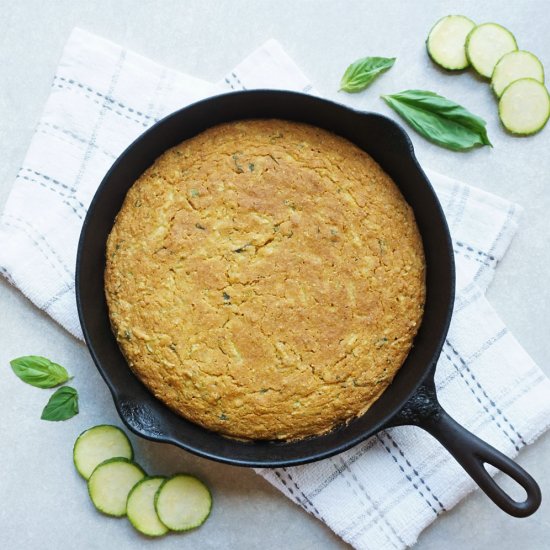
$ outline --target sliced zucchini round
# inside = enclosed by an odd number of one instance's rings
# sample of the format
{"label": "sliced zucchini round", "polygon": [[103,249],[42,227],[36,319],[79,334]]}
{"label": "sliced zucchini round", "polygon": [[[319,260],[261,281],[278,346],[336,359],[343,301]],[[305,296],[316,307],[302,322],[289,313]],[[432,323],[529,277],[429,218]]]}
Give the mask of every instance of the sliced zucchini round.
{"label": "sliced zucchini round", "polygon": [[198,527],[204,523],[210,514],[212,503],[211,493],[206,485],[194,476],[186,474],[177,474],[163,481],[155,496],[155,508],[159,518],[164,525],[173,531],[186,531]]}
{"label": "sliced zucchini round", "polygon": [[160,486],[166,479],[159,475],[154,477],[146,477],[141,480],[133,487],[128,495],[127,504],[127,517],[136,530],[148,536],[157,537],[166,534],[169,530],[159,519],[154,506],[155,495]]}
{"label": "sliced zucchini round", "polygon": [[87,480],[98,465],[108,459],[118,457],[133,459],[133,448],[127,436],[120,428],[110,425],[98,425],[87,430],[80,434],[74,445],[73,452],[73,459],[76,469],[83,478]]}
{"label": "sliced zucchini round", "polygon": [[88,481],[88,491],[93,504],[101,512],[111,516],[120,517],[126,514],[128,495],[131,489],[146,475],[142,468],[137,464],[125,458],[114,458],[104,461],[95,468]]}
{"label": "sliced zucchini round", "polygon": [[465,47],[466,38],[470,32],[476,25],[473,21],[466,17],[461,15],[450,15],[444,17],[437,22],[430,31],[426,43],[428,54],[435,63],[448,70],[462,70],[468,66],[469,62],[466,56]]}
{"label": "sliced zucchini round", "polygon": [[498,24],[494,23],[485,23],[475,27],[469,34],[466,40],[466,54],[469,61],[475,70],[482,76],[487,78],[491,78],[495,66],[502,56],[518,49],[514,35],[505,28]]}
{"label": "sliced zucchini round", "polygon": [[491,79],[491,86],[497,97],[500,97],[505,88],[514,81],[524,78],[532,78],[544,84],[544,69],[542,64],[536,56],[528,51],[519,50],[505,54],[497,63],[494,69]]}
{"label": "sliced zucchini round", "polygon": [[510,132],[517,135],[530,135],[538,132],[544,127],[550,116],[550,97],[546,88],[541,82],[532,78],[524,78],[511,83],[504,89],[499,102],[499,117],[504,127]]}

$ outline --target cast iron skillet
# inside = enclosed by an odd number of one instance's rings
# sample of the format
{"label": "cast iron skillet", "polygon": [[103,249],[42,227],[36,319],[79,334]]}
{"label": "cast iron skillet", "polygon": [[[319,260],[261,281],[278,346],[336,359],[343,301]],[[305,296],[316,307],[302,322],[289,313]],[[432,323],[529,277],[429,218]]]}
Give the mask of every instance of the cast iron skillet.
{"label": "cast iron skillet", "polygon": [[[111,392],[121,419],[135,433],[151,440],[171,443],[203,457],[238,466],[271,467],[289,466],[315,461],[340,453],[388,427],[406,425],[414,425],[424,429],[440,441],[489,497],[508,514],[521,517],[534,513],[541,503],[540,489],[532,477],[510,459],[463,428],[446,413],[437,400],[434,384],[435,366],[446,337],[453,307],[455,277],[452,246],[447,225],[439,203],[429,182],[414,156],[412,144],[403,130],[395,122],[378,114],[357,112],[339,104],[307,95],[289,92],[262,90],[226,94],[198,102],[163,119],[147,131],[125,150],[106,175],[91,204],[80,237],[76,269],[76,288],[78,309],[83,332],[92,357]],[[183,419],[154,398],[128,368],[111,331],[103,289],[106,240],[126,193],[132,184],[164,151],[212,126],[223,122],[248,118],[278,118],[309,123],[345,137],[369,153],[392,177],[413,209],[423,239],[427,266],[427,293],[424,317],[413,348],[394,380],[382,396],[363,416],[328,434],[295,442],[244,442],[228,439]],[[528,498],[521,502],[515,501],[496,484],[483,465],[489,464],[506,473],[525,489]]]}

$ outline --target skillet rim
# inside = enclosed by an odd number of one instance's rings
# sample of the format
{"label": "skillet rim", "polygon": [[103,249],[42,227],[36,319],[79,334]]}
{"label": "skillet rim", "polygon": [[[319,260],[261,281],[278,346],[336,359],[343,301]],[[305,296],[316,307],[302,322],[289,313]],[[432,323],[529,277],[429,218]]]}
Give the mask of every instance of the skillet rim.
{"label": "skillet rim", "polygon": [[[230,465],[252,467],[278,467],[293,466],[312,462],[333,456],[347,450],[374,435],[385,428],[395,425],[396,418],[420,387],[433,378],[435,367],[449,329],[453,308],[455,292],[455,264],[449,228],[439,200],[430,181],[416,158],[411,140],[401,125],[385,115],[373,112],[360,111],[340,103],[304,93],[284,90],[258,89],[219,94],[197,101],[170,114],[158,121],[141,134],[118,156],[104,176],[91,201],[82,226],[78,244],[75,275],[75,288],[77,308],[80,323],[86,344],[96,367],[109,389],[119,416],[127,428],[137,435],[156,442],[170,443],[201,457]],[[445,259],[450,275],[446,315],[440,328],[432,357],[424,367],[423,372],[409,389],[408,393],[393,410],[387,411],[379,422],[373,422],[369,428],[356,436],[322,451],[295,458],[283,459],[254,460],[235,458],[223,453],[215,453],[207,451],[168,434],[164,434],[145,429],[128,416],[124,401],[124,389],[119,388],[112,382],[97,353],[94,342],[85,318],[85,308],[82,301],[82,282],[81,269],[86,246],[87,231],[103,193],[108,186],[111,178],[125,158],[142,142],[172,120],[184,116],[185,111],[221,101],[225,98],[244,95],[265,97],[276,95],[282,97],[299,97],[320,105],[335,107],[349,112],[353,116],[359,118],[375,118],[390,124],[396,131],[406,147],[406,153],[424,183],[434,202],[439,216],[447,254]],[[242,442],[246,446],[274,444],[274,450],[297,442],[265,442]],[[218,436],[223,442],[224,436],[198,426],[204,431]],[[329,434],[298,440],[301,442],[322,437]],[[150,394],[162,407],[169,408]],[[243,120],[242,116],[231,120]],[[347,430],[345,426],[337,429]],[[110,329],[110,320],[106,320]],[[392,384],[385,391],[390,391]]]}

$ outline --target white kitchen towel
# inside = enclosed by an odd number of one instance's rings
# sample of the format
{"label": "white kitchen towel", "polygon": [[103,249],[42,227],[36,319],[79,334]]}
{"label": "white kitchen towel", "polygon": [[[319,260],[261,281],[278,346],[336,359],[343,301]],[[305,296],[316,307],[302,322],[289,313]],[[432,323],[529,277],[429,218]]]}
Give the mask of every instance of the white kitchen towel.
{"label": "white kitchen towel", "polygon": [[[74,335],[81,338],[74,297],[74,266],[79,232],[88,205],[100,181],[116,157],[141,132],[163,116],[195,100],[228,89],[281,88],[312,92],[312,85],[277,43],[269,40],[215,86],[164,67],[90,33],[75,28],[65,48],[45,108],[0,220],[0,270],[15,286]],[[458,292],[451,329],[438,365],[436,380],[441,402],[458,421],[512,457],[550,426],[550,382],[506,329],[484,297],[484,292],[516,229],[520,212],[516,205],[439,174],[428,172],[444,209],[451,228],[458,273]],[[257,471],[285,494],[320,519],[356,548],[374,550],[399,549],[414,543],[422,529],[474,488],[473,482],[434,440],[417,428],[398,428],[386,431],[338,457],[305,466]]]}

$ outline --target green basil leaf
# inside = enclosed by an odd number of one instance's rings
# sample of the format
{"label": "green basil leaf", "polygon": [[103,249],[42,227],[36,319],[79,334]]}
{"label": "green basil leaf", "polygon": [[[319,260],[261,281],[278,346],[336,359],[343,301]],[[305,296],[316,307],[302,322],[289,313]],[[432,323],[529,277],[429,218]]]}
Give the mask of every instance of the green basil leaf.
{"label": "green basil leaf", "polygon": [[51,388],[66,382],[69,378],[68,373],[64,367],[55,363],[44,357],[38,356],[25,356],[13,360],[10,362],[13,372],[23,381],[38,388]]}
{"label": "green basil leaf", "polygon": [[367,87],[377,76],[391,68],[395,62],[396,58],[372,57],[367,57],[358,60],[351,64],[346,70],[341,80],[340,89],[350,93],[355,93],[361,91]]}
{"label": "green basil leaf", "polygon": [[407,90],[396,94],[382,96],[386,103],[411,125],[416,131],[434,143],[452,150],[460,151],[470,149],[476,146],[492,145],[487,135],[486,124],[484,120],[453,101],[429,91],[419,90]]}
{"label": "green basil leaf", "polygon": [[41,419],[51,421],[61,421],[66,420],[74,416],[79,412],[78,405],[78,392],[73,388],[68,386],[64,386],[55,391],[49,400],[42,413]]}

